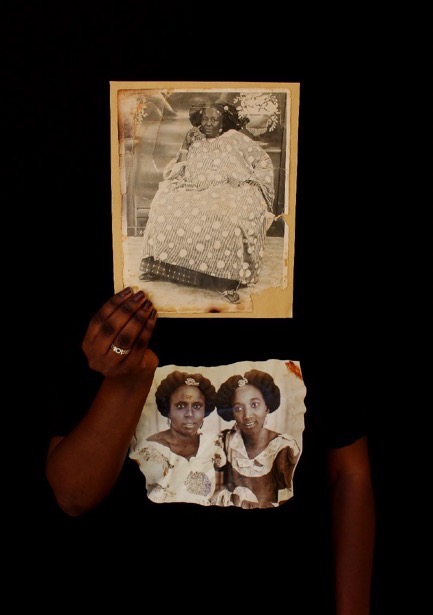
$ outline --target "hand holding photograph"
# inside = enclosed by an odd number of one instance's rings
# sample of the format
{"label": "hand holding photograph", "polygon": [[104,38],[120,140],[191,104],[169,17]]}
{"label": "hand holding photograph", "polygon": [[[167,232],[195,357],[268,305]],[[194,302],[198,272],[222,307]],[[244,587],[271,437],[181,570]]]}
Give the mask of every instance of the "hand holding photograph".
{"label": "hand holding photograph", "polygon": [[297,139],[299,104],[299,84],[154,82],[111,82],[112,189],[114,280],[116,290],[128,286],[147,291],[160,316],[190,317],[205,316],[292,317]]}

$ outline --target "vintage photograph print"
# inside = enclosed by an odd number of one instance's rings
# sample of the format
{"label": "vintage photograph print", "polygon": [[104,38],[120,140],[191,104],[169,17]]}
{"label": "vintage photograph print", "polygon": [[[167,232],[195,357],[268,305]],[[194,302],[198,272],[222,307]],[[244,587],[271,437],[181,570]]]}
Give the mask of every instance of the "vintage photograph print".
{"label": "vintage photograph print", "polygon": [[145,485],[149,499],[156,503],[186,502],[205,506],[238,507],[246,509],[279,507],[294,496],[294,473],[302,452],[306,390],[299,361],[270,359],[262,362],[245,361],[213,367],[169,365],[157,368],[152,386],[130,445],[129,457],[137,462],[146,480]]}
{"label": "vintage photograph print", "polygon": [[110,83],[113,247],[115,291],[127,286],[145,290],[161,317],[251,317],[292,318],[299,96],[299,83],[114,82]]}

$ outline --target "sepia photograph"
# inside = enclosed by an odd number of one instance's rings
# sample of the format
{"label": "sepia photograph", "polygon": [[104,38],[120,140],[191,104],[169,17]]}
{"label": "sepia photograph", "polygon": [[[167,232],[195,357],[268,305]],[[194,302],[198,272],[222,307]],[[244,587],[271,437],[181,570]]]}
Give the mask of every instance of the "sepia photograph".
{"label": "sepia photograph", "polygon": [[244,509],[277,507],[294,496],[293,477],[302,449],[306,392],[299,361],[270,360],[259,362],[241,362],[216,367],[166,366],[157,368],[154,381],[132,441],[129,456],[137,462],[145,480],[148,498],[156,503],[181,502],[223,507],[236,506]]}
{"label": "sepia photograph", "polygon": [[299,111],[299,84],[252,83],[128,82],[111,82],[112,205],[114,282],[116,290],[129,286],[145,291],[162,317],[238,316],[292,318],[298,117]]}

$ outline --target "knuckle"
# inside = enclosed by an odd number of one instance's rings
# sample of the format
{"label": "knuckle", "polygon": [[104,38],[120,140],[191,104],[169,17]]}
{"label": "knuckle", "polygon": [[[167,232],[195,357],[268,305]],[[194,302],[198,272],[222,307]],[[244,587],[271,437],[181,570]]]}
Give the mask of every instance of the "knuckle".
{"label": "knuckle", "polygon": [[131,304],[130,301],[125,301],[127,302],[122,303],[120,307],[120,310],[124,313],[129,315],[132,311],[132,309],[133,309]]}
{"label": "knuckle", "polygon": [[135,343],[135,347],[139,350],[141,350],[147,347],[147,339],[146,339],[143,337],[138,337]]}
{"label": "knuckle", "polygon": [[103,310],[98,310],[98,312],[94,315],[92,319],[93,323],[97,324],[98,325],[104,322]]}
{"label": "knuckle", "polygon": [[104,336],[109,337],[113,335],[115,330],[114,329],[114,328],[109,322],[105,321],[102,323],[101,330]]}
{"label": "knuckle", "polygon": [[128,348],[131,344],[131,338],[128,334],[124,333],[120,333],[117,338],[118,344],[123,348]]}
{"label": "knuckle", "polygon": [[139,325],[144,326],[147,320],[146,316],[142,313],[143,312],[138,311],[134,314],[133,320],[139,324]]}

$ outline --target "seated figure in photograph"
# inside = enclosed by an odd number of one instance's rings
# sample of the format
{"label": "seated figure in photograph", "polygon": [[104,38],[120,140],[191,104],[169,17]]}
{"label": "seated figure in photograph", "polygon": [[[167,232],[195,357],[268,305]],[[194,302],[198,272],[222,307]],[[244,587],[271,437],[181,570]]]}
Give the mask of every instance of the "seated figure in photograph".
{"label": "seated figure in photograph", "polygon": [[213,290],[232,303],[241,302],[236,289],[256,284],[261,270],[266,232],[273,220],[274,182],[274,167],[269,156],[258,143],[241,131],[248,120],[240,117],[235,106],[225,101],[194,106],[190,111],[190,120],[193,126],[187,133],[176,158],[169,163],[151,205],[148,222],[144,234],[139,279],[144,280],[162,279],[185,285]]}

